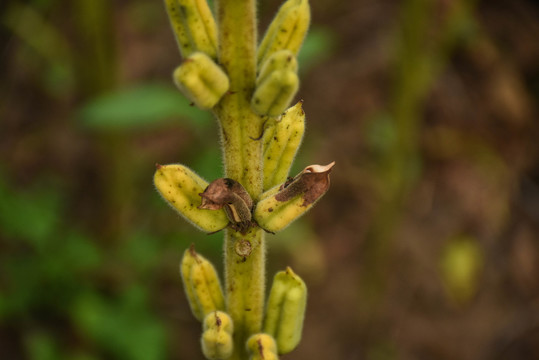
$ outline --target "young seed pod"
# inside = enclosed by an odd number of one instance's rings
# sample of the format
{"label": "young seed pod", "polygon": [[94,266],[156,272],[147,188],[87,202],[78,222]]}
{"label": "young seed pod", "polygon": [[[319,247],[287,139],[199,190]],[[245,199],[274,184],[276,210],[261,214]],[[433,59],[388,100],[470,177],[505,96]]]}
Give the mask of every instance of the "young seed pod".
{"label": "young seed pod", "polygon": [[287,0],[280,8],[265,34],[257,52],[257,60],[260,67],[271,55],[277,51],[285,49],[289,50],[295,55],[297,55],[305,37],[310,23],[310,8],[308,0]]}
{"label": "young seed pod", "polygon": [[263,159],[264,163],[264,190],[267,190],[279,184],[284,183],[288,175],[291,166],[301,143],[305,128],[305,113],[302,107],[302,100],[294,106],[290,108],[282,115],[281,119],[273,124],[270,129],[266,129],[270,135],[269,139],[263,138],[265,142],[264,147]]}
{"label": "young seed pod", "polygon": [[201,203],[200,193],[207,187],[208,183],[190,169],[182,165],[176,164],[170,165],[158,165],[154,177],[154,183],[158,191],[163,198],[188,221],[204,232],[210,233],[218,231],[226,227],[229,223],[227,216],[223,210],[215,211],[208,211],[197,208]]}
{"label": "young seed pod", "polygon": [[213,59],[217,59],[217,30],[214,18],[208,5],[206,0],[165,0],[168,15],[181,53],[184,58],[190,56],[193,52],[200,51],[205,53]]}
{"label": "young seed pod", "polygon": [[229,315],[225,312],[221,311],[215,311],[208,314],[204,317],[203,325],[203,329],[206,330],[211,329],[215,329],[220,331],[224,331],[230,334],[233,334],[233,321]]}
{"label": "young seed pod", "polygon": [[329,174],[335,162],[333,162],[325,166],[317,165],[312,165],[305,168],[300,174],[286,182],[281,186],[277,186],[263,193],[254,211],[253,217],[257,224],[263,229],[269,232],[274,233],[280,231],[309,210],[327,191],[330,185]]}
{"label": "young seed pod", "polygon": [[285,354],[291,351],[299,344],[301,337],[305,310],[306,306],[307,290],[306,286],[302,279],[294,273],[289,266],[286,271],[282,271],[276,274],[274,279],[268,300],[264,325],[264,332],[271,335],[275,338],[279,354]]}
{"label": "young seed pod", "polygon": [[276,70],[267,75],[263,81],[258,84],[251,100],[251,106],[254,111],[261,116],[265,115],[273,117],[281,115],[282,113],[290,103],[297,91],[299,86],[299,79],[296,73],[290,70]]}
{"label": "young seed pod", "polygon": [[248,351],[251,355],[249,359],[252,360],[278,360],[277,350],[277,346],[274,338],[268,334],[262,333],[251,335],[246,344]]}
{"label": "young seed pod", "polygon": [[190,283],[191,273],[192,269],[195,264],[197,254],[193,255],[194,251],[193,245],[190,249],[186,250],[184,254],[180,263],[180,273],[189,305],[193,314],[198,320],[202,320],[205,317],[200,307],[199,303],[196,299],[196,295],[193,288]]}
{"label": "young seed pod", "polygon": [[223,310],[225,306],[223,293],[221,287],[215,268],[213,266],[208,260],[201,258],[200,262],[192,268],[190,281],[196,296],[196,299],[201,310],[205,314],[217,310]]}
{"label": "young seed pod", "polygon": [[203,324],[203,333],[201,339],[202,350],[205,357],[211,360],[217,360],[226,359],[230,357],[233,351],[233,341],[232,337],[233,331],[233,325],[232,320],[229,315],[221,311],[216,311],[206,315]]}
{"label": "young seed pod", "polygon": [[229,79],[225,72],[207,55],[201,52],[197,52],[190,55],[173,73],[173,78],[176,85],[185,96],[196,104],[200,109],[211,109],[219,102],[222,97],[229,89]]}
{"label": "young seed pod", "polygon": [[282,70],[290,70],[297,74],[298,68],[297,61],[295,55],[289,50],[286,49],[275,52],[262,64],[257,77],[256,84],[258,85],[262,83],[266,80],[269,75],[275,71]]}
{"label": "young seed pod", "polygon": [[180,266],[180,272],[189,304],[194,315],[200,322],[208,314],[217,310],[224,310],[225,303],[221,285],[214,267],[207,259],[196,253],[192,245],[190,248],[185,251]]}
{"label": "young seed pod", "polygon": [[263,154],[269,146],[272,141],[273,143],[274,134],[276,127],[277,122],[281,120],[280,118],[268,118],[264,124],[264,127],[261,142],[262,140],[262,148]]}

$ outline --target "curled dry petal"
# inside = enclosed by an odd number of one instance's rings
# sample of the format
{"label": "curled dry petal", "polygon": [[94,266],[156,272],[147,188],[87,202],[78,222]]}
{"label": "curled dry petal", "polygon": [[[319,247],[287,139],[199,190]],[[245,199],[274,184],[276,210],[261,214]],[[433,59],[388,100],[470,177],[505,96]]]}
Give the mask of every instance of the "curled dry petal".
{"label": "curled dry petal", "polygon": [[253,202],[250,196],[243,186],[238,182],[229,178],[220,178],[211,182],[203,192],[199,194],[202,198],[202,202],[198,209],[217,210],[224,209],[231,224],[234,229],[243,233],[252,225],[251,220],[252,216],[251,212],[253,207]]}
{"label": "curled dry petal", "polygon": [[318,200],[326,193],[330,185],[329,175],[335,163],[333,162],[327,165],[312,165],[307,167],[295,177],[290,179],[282,185],[272,188],[263,194],[254,211],[253,216],[257,224],[266,231],[274,233],[280,231],[309,210],[314,204]]}
{"label": "curled dry petal", "polygon": [[283,202],[287,201],[301,194],[302,194],[303,200],[302,206],[307,206],[313,203],[329,190],[330,182],[329,174],[335,163],[335,161],[327,165],[311,165],[307,167],[299,174],[290,181],[284,184],[282,190],[275,195],[276,200]]}

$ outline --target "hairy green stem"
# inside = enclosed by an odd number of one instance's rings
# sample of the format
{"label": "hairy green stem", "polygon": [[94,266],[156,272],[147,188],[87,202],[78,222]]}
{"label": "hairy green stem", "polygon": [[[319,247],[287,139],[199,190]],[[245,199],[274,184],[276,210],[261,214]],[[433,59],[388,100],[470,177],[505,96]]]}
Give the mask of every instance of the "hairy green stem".
{"label": "hairy green stem", "polygon": [[[239,360],[248,358],[246,351],[246,342],[250,335],[257,333],[261,331],[264,303],[265,271],[265,250],[264,233],[258,229],[254,229],[244,236],[228,229],[225,238],[225,268],[226,288],[227,312],[232,317],[234,324],[234,353],[230,359]],[[245,245],[248,240],[252,250],[248,256],[238,255],[238,246]]]}
{"label": "hairy green stem", "polygon": [[[226,176],[240,182],[256,202],[262,192],[262,154],[261,141],[257,140],[262,130],[263,120],[251,110],[250,101],[255,87],[256,71],[256,24],[254,0],[218,0],[217,5],[217,20],[219,37],[218,60],[228,74],[230,81],[230,90],[213,110],[220,124]],[[230,359],[247,359],[246,341],[249,336],[260,331],[263,317],[265,277],[265,245],[263,232],[257,228],[253,228],[245,235],[227,229],[225,237],[225,274],[227,310],[234,322],[234,353]]]}
{"label": "hairy green stem", "polygon": [[262,127],[263,120],[251,110],[250,101],[255,87],[256,71],[256,33],[255,2],[251,0],[219,0],[217,4],[217,17],[219,38],[218,59],[228,74],[230,81],[230,90],[222,99],[214,110],[221,126],[225,167],[227,176],[240,182],[256,201],[262,190],[261,163],[261,142],[253,139],[259,138]]}

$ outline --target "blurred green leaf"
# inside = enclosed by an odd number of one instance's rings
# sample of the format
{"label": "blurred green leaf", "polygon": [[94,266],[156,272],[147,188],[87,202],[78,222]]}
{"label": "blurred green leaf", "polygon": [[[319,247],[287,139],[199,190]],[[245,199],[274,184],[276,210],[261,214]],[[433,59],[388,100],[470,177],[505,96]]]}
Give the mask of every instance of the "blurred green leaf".
{"label": "blurred green leaf", "polygon": [[79,272],[97,268],[101,262],[102,255],[96,243],[89,237],[77,231],[73,231],[58,241],[58,254],[65,260],[64,264],[64,270],[68,269]]}
{"label": "blurred green leaf", "polygon": [[122,251],[121,256],[125,256],[127,258],[127,262],[136,266],[137,271],[141,274],[152,274],[151,269],[157,265],[160,259],[161,249],[162,245],[158,238],[157,240],[154,235],[144,232],[138,231],[133,235],[125,245],[124,249]]}
{"label": "blurred green leaf", "polygon": [[79,114],[82,124],[92,129],[105,130],[123,130],[141,128],[158,125],[168,122],[175,117],[181,117],[190,121],[191,126],[204,127],[211,123],[211,116],[191,105],[187,99],[177,90],[170,86],[155,84],[146,84],[133,88],[120,90],[97,97],[82,107]]}
{"label": "blurred green leaf", "polygon": [[4,236],[16,238],[24,241],[32,245],[38,249],[45,247],[44,243],[48,237],[52,234],[55,228],[60,223],[61,209],[61,196],[58,190],[50,187],[37,187],[21,192],[14,191],[0,178],[0,214],[0,227]]}
{"label": "blurred green leaf", "polygon": [[2,280],[4,297],[0,297],[0,318],[24,316],[39,307],[48,307],[52,310],[62,311],[63,307],[75,298],[79,291],[85,287],[81,281],[81,276],[99,266],[101,259],[99,248],[87,237],[74,228],[70,228],[63,223],[64,213],[62,203],[63,197],[58,184],[41,182],[26,189],[19,190],[7,184],[0,173],[0,238],[9,239],[0,255],[0,274],[10,274]]}
{"label": "blurred green leaf", "polygon": [[[53,6],[55,1],[51,0],[35,0],[30,4],[13,3],[1,14],[0,22],[19,38],[26,47],[21,47],[16,50],[19,54],[18,58],[23,58],[23,62],[17,62],[24,68],[24,62],[39,63],[37,73],[41,77],[43,85],[53,94],[64,94],[73,88],[73,69],[71,55],[71,49],[67,40],[62,31],[47,19],[47,10]],[[31,56],[31,61],[25,60]]]}
{"label": "blurred green leaf", "polygon": [[223,176],[224,171],[220,152],[217,147],[208,147],[198,150],[195,158],[193,161],[193,168],[205,179],[209,182],[215,179]]}
{"label": "blurred green leaf", "polygon": [[154,315],[149,312],[144,289],[131,287],[117,300],[110,300],[100,297],[94,293],[89,293],[80,300],[73,310],[73,316],[80,327],[89,336],[116,358],[130,360],[142,360],[165,359],[166,338],[163,326]]}
{"label": "blurred green leaf", "polygon": [[55,289],[57,283],[59,286],[58,290],[64,297],[67,290],[72,287],[74,288],[78,287],[79,277],[86,272],[96,268],[100,265],[102,255],[97,246],[93,243],[91,239],[73,229],[70,233],[49,239],[46,247],[44,256],[41,257],[39,263],[43,265],[40,274],[43,279],[42,282],[49,281]]}
{"label": "blurred green leaf", "polygon": [[0,269],[3,274],[11,275],[3,285],[2,296],[0,296],[0,319],[11,317],[24,316],[32,305],[43,300],[35,296],[41,291],[39,273],[38,271],[39,265],[34,257],[12,257],[6,258],[2,256],[2,261],[0,264]]}
{"label": "blurred green leaf", "polygon": [[325,28],[315,27],[310,30],[298,55],[298,60],[300,72],[305,73],[311,68],[329,58],[334,50],[335,38],[334,32]]}
{"label": "blurred green leaf", "polygon": [[397,130],[394,121],[390,113],[385,112],[380,112],[367,119],[365,127],[365,139],[370,149],[380,154],[384,154],[393,149],[397,141]]}
{"label": "blurred green leaf", "polygon": [[98,248],[85,236],[74,231],[72,233],[62,237],[51,236],[42,240],[44,246],[39,254],[33,251],[12,251],[5,256],[0,256],[0,271],[10,275],[6,281],[4,291],[5,296],[0,297],[0,318],[23,316],[39,307],[47,307],[51,310],[62,312],[65,307],[76,299],[81,291],[89,287],[90,283],[83,281],[85,275],[100,265],[101,255]]}
{"label": "blurred green leaf", "polygon": [[35,332],[28,335],[25,340],[26,349],[30,360],[57,360],[61,358],[58,353],[57,347],[52,336],[43,332]]}

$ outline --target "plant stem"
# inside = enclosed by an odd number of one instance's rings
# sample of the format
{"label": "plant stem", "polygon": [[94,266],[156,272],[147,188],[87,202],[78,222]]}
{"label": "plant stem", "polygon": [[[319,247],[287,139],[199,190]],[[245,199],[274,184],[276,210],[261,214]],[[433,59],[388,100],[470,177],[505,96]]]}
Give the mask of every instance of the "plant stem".
{"label": "plant stem", "polygon": [[[227,73],[230,81],[230,90],[213,110],[220,124],[226,176],[240,182],[256,202],[262,191],[262,153],[261,142],[253,139],[258,138],[262,129],[263,120],[251,110],[250,101],[255,86],[256,72],[256,24],[254,0],[218,0],[217,5],[217,18],[219,38],[218,58]],[[246,340],[252,334],[260,332],[263,315],[265,279],[265,251],[264,234],[259,228],[252,228],[247,234],[243,235],[232,230],[226,230],[224,247],[225,257],[225,282],[227,310],[234,322],[234,353],[230,359],[239,360],[248,358],[246,351]],[[248,256],[237,255],[237,245],[248,242],[252,251]]]}
{"label": "plant stem", "polygon": [[219,38],[219,46],[218,51],[219,61],[226,71],[230,80],[230,91],[223,98],[214,110],[221,125],[225,167],[227,176],[240,182],[256,202],[262,190],[261,151],[261,142],[253,139],[258,138],[262,129],[263,120],[251,110],[250,101],[255,86],[256,72],[256,31],[255,4],[254,0],[218,0],[217,5],[217,18]]}
{"label": "plant stem", "polygon": [[[263,317],[265,276],[265,250],[264,233],[258,229],[253,229],[245,236],[228,229],[225,236],[225,266],[226,288],[227,312],[232,317],[234,324],[234,353],[230,359],[239,360],[248,358],[246,351],[246,341],[250,335],[260,332]],[[249,256],[241,257],[236,252],[236,243],[245,239],[251,244],[252,250]]]}

